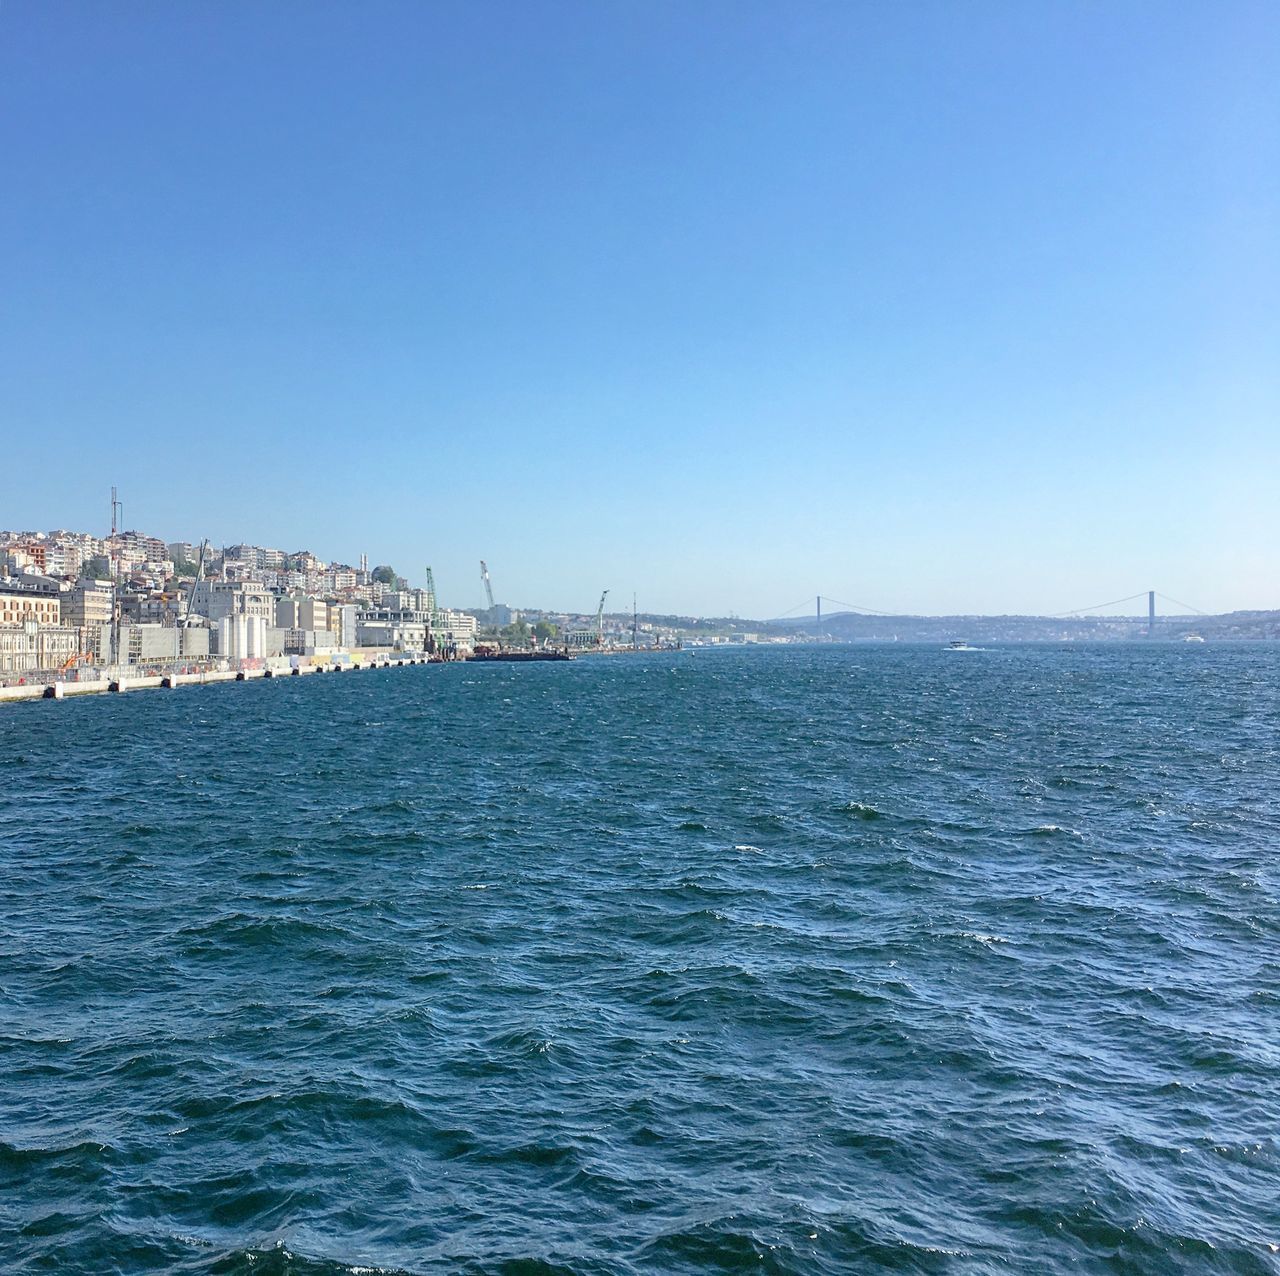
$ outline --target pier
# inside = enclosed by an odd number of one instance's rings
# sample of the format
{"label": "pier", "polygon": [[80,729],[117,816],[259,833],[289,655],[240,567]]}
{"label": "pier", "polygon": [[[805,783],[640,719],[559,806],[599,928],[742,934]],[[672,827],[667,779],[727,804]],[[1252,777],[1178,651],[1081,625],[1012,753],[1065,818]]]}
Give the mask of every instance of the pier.
{"label": "pier", "polygon": [[62,700],[79,696],[104,694],[115,695],[143,690],[169,690],[183,687],[365,670],[444,662],[439,658],[420,653],[364,656],[332,662],[291,664],[288,660],[276,659],[250,667],[207,668],[189,671],[185,665],[183,671],[123,668],[97,670],[97,676],[70,679],[33,674],[30,682],[0,687],[0,704],[38,700]]}

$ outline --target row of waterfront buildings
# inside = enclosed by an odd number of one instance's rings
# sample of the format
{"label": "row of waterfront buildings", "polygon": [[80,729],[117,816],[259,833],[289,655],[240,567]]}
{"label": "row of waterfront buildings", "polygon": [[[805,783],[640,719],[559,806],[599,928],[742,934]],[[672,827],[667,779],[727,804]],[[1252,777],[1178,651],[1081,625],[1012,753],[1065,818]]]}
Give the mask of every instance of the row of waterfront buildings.
{"label": "row of waterfront buildings", "polygon": [[250,660],[285,655],[322,656],[361,649],[466,655],[475,640],[475,616],[439,606],[430,589],[412,589],[388,570],[323,562],[304,550],[296,554],[243,544],[216,550],[181,542],[167,543],[131,530],[100,539],[86,533],[0,531],[0,678],[85,665],[156,664],[211,659]]}

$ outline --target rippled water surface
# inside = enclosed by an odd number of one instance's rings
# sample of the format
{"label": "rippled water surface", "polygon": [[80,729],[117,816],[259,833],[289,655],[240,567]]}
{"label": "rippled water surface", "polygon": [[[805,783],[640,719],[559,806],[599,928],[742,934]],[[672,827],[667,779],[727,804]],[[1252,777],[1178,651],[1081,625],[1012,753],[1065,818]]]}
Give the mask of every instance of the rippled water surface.
{"label": "rippled water surface", "polygon": [[1280,1263],[1280,647],[1135,645],[957,651],[887,645],[584,659],[569,665],[419,667],[0,707],[0,1258],[14,1272],[413,1273],[1278,1273]]}

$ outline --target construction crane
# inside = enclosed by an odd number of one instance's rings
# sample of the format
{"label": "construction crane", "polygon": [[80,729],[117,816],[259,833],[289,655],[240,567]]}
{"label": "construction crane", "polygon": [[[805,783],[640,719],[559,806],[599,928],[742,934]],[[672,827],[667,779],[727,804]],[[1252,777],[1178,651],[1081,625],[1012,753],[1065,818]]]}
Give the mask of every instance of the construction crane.
{"label": "construction crane", "polygon": [[437,608],[437,600],[432,566],[426,566],[425,571],[426,587],[431,599],[431,607],[433,611]]}
{"label": "construction crane", "polygon": [[602,594],[598,605],[596,627],[596,639],[597,645],[603,645],[603,616],[605,603],[609,593],[609,589],[605,589]]}
{"label": "construction crane", "polygon": [[203,579],[204,565],[208,542],[207,538],[202,541],[196,574],[189,591],[182,627],[185,629],[189,627],[194,597],[198,586]]}
{"label": "construction crane", "polygon": [[487,605],[489,609],[493,608],[495,603],[488,569],[485,560],[480,560],[481,576],[484,587],[487,600]]}

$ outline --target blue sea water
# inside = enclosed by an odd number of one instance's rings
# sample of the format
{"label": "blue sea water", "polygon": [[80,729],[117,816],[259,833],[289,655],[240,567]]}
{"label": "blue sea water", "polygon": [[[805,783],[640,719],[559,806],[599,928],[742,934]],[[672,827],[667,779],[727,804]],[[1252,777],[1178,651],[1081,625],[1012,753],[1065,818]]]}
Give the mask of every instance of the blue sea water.
{"label": "blue sea water", "polygon": [[1115,645],[949,651],[901,645],[684,652],[537,665],[415,667],[7,707],[0,712],[0,1264],[6,1272],[351,1273],[1278,1273],[1280,1260],[1280,646]]}

